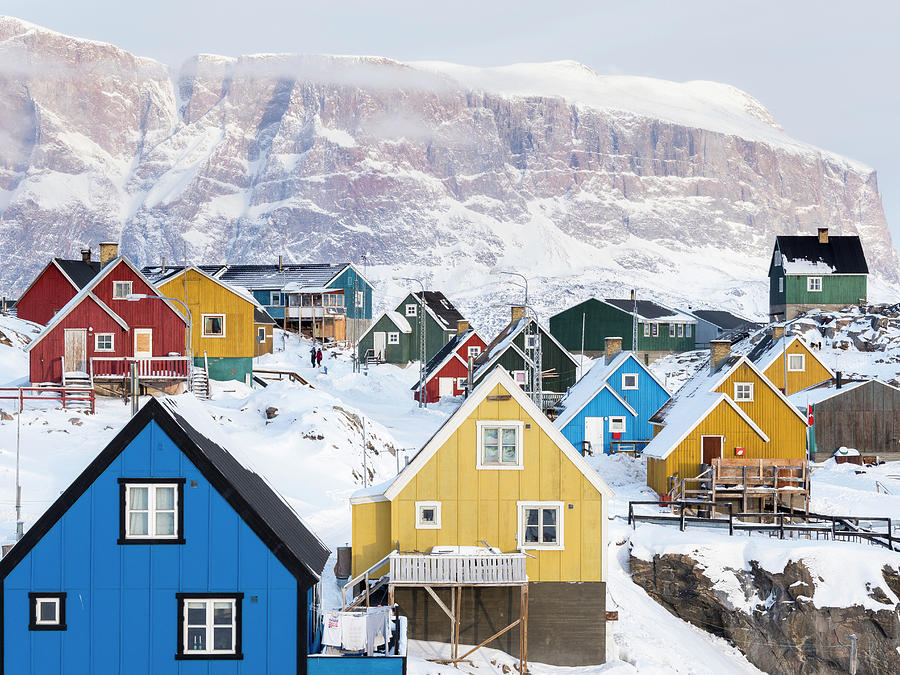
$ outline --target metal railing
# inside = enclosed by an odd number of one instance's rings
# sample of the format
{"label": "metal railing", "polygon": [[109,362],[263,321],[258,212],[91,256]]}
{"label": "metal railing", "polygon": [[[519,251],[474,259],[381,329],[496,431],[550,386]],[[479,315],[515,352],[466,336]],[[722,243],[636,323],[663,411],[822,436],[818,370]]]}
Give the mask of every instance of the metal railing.
{"label": "metal railing", "polygon": [[136,365],[136,375],[142,379],[185,379],[189,377],[191,361],[190,357],[184,356],[170,356],[166,357],[149,357],[145,358],[123,357],[91,357],[90,362],[90,376],[92,380],[99,379],[120,379],[130,376],[132,363]]}

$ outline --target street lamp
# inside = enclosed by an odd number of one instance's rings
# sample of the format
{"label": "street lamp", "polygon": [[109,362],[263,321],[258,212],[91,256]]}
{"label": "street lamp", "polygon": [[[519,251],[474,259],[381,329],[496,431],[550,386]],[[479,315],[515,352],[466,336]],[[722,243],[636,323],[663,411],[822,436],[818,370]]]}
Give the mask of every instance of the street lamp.
{"label": "street lamp", "polygon": [[394,276],[393,280],[400,280],[414,282],[418,283],[421,288],[420,305],[421,307],[418,319],[419,326],[420,348],[419,401],[419,407],[427,407],[425,388],[425,371],[426,361],[425,357],[426,349],[425,302],[425,288],[423,283],[419,278],[402,277]]}
{"label": "street lamp", "polygon": [[186,304],[178,298],[147,294],[135,294],[133,293],[126,296],[126,300],[131,301],[138,301],[144,299],[155,299],[172,301],[180,304],[184,309],[187,315],[187,319],[186,332],[187,330],[186,354],[189,358],[192,357],[192,346],[191,342],[192,332],[192,319],[190,310]]}
{"label": "street lamp", "polygon": [[524,285],[511,282],[514,285],[524,288],[525,295],[523,305],[528,306],[528,278],[524,275],[518,272],[502,270],[498,268],[492,268],[488,273],[493,276],[504,275],[512,275],[520,277],[523,281]]}

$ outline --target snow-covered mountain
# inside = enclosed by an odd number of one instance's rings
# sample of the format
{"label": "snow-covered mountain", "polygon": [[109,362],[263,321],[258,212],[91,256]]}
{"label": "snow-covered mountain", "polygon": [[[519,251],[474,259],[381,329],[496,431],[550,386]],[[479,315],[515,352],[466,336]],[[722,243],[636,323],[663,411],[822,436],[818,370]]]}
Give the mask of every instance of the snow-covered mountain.
{"label": "snow-covered mountain", "polygon": [[761,103],[734,87],[708,82],[676,83],[637,77],[602,77],[578,63],[563,62],[480,69],[441,63],[404,63],[377,57],[258,55],[235,58],[199,55],[173,73],[164,65],[109,45],[65,36],[16,19],[0,17],[0,247],[8,264],[0,265],[0,292],[15,296],[52,255],[78,256],[78,249],[112,238],[141,263],[171,260],[250,262],[285,260],[364,260],[373,278],[385,282],[383,303],[401,291],[392,276],[416,276],[452,295],[476,319],[486,317],[519,292],[486,273],[492,267],[515,269],[531,277],[530,292],[539,315],[592,294],[619,294],[630,288],[693,306],[723,305],[758,314],[765,313],[767,261],[775,234],[809,233],[822,224],[839,233],[861,233],[874,275],[873,296],[896,291],[900,268],[887,228],[873,169],[798,141],[784,133]]}

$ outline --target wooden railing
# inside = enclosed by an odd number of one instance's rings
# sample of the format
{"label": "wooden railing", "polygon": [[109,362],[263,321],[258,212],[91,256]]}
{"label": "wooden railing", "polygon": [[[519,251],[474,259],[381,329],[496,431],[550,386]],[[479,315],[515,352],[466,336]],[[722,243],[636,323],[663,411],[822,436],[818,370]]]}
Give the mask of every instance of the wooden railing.
{"label": "wooden railing", "polygon": [[25,401],[51,401],[56,400],[61,401],[63,408],[73,405],[88,405],[93,414],[95,410],[95,393],[92,388],[80,387],[54,387],[22,387],[0,388],[0,400],[13,400],[18,402],[19,413],[23,410]]}
{"label": "wooden railing", "polygon": [[453,585],[457,584],[478,585],[503,585],[521,583],[527,583],[526,564],[526,555],[521,553],[491,553],[468,555],[435,553],[431,554],[394,552],[390,556],[390,583],[394,585]]}
{"label": "wooden railing", "polygon": [[137,365],[137,376],[142,379],[187,379],[190,371],[190,358],[186,356],[168,356],[164,357],[135,358],[131,357],[94,357],[90,359],[90,373],[91,379],[120,379],[130,376],[132,362]]}
{"label": "wooden railing", "polygon": [[253,368],[252,373],[254,376],[258,376],[263,379],[274,380],[278,380],[287,379],[292,382],[303,385],[311,386],[308,381],[295,371],[288,370],[268,369]]}

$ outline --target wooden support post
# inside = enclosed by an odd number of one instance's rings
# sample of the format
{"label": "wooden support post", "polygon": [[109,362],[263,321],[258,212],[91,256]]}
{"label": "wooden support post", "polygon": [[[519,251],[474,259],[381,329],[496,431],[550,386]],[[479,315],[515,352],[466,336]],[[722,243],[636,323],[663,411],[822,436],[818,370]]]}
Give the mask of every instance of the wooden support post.
{"label": "wooden support post", "polygon": [[455,659],[458,657],[460,633],[461,612],[462,590],[462,586],[456,586],[455,626],[453,654]]}
{"label": "wooden support post", "polygon": [[520,630],[523,636],[523,641],[524,645],[523,654],[520,660],[520,666],[522,675],[528,672],[528,660],[527,656],[528,650],[528,619],[529,597],[529,587],[527,583],[523,585],[524,605],[524,609],[522,612],[522,618],[523,622]]}

